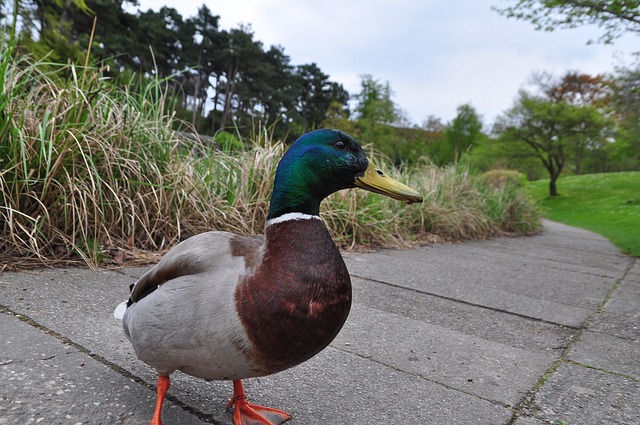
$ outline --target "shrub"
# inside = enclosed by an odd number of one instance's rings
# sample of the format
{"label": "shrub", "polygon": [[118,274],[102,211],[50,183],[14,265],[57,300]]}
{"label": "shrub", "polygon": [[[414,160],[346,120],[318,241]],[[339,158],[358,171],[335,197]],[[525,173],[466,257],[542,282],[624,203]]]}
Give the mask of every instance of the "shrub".
{"label": "shrub", "polygon": [[525,183],[527,180],[526,176],[516,170],[502,169],[495,169],[486,172],[479,176],[479,180],[490,188],[501,188],[510,185],[518,187]]}
{"label": "shrub", "polygon": [[[244,234],[262,233],[276,166],[287,146],[272,139],[266,130],[258,129],[252,140],[242,142],[247,148],[243,150],[230,134],[223,143],[228,148],[220,150],[196,137],[183,137],[172,113],[166,109],[162,81],[149,81],[132,90],[133,84],[114,85],[98,69],[48,64],[48,69],[57,68],[56,74],[43,72],[40,63],[12,59],[0,50],[0,107],[0,250],[4,267],[61,261],[81,262],[94,266],[140,259],[149,261],[147,253],[166,250],[184,238],[208,230],[224,230]],[[322,206],[322,214],[334,238],[342,247],[403,246],[437,240],[457,240],[488,237],[506,232],[527,232],[535,229],[537,218],[534,208],[514,188],[488,189],[478,186],[463,166],[440,168],[422,161],[401,173],[375,154],[370,154],[388,174],[418,189],[425,197],[425,203],[411,206],[361,190],[344,191],[333,195]]]}

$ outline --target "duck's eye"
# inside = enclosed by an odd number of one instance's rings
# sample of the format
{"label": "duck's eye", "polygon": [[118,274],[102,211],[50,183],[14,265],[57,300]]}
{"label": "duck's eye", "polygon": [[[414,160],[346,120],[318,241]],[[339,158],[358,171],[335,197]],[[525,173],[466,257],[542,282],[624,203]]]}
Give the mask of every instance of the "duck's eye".
{"label": "duck's eye", "polygon": [[337,141],[334,146],[338,149],[343,150],[347,147],[343,141]]}

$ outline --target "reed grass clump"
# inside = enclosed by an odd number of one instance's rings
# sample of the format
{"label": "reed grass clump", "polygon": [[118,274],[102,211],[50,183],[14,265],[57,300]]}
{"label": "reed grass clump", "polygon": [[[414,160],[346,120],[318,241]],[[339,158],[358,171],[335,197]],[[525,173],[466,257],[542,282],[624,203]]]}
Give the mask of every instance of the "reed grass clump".
{"label": "reed grass clump", "polygon": [[526,175],[516,170],[504,169],[493,169],[482,174],[478,177],[480,181],[489,187],[493,188],[497,188],[509,185],[519,186],[524,185],[527,181]]}
{"label": "reed grass clump", "polygon": [[[179,127],[167,106],[162,81],[154,81],[138,87],[133,84],[114,84],[97,68],[37,63],[12,58],[5,45],[0,61],[0,268],[64,262],[83,262],[91,266],[125,263],[138,259],[149,262],[149,253],[162,252],[187,237],[208,230],[223,230],[252,235],[263,231],[276,165],[287,148],[260,128],[253,140],[245,141],[245,151],[223,152],[194,137],[184,138],[175,129]],[[436,240],[457,240],[488,237],[506,232],[525,233],[536,229],[537,215],[531,204],[516,189],[482,187],[461,167],[437,168],[426,161],[401,174],[372,152],[377,163],[395,178],[403,181],[425,194],[425,203],[411,206],[357,189],[336,193],[323,203],[322,214],[337,243],[346,248],[386,246],[404,246]]]}

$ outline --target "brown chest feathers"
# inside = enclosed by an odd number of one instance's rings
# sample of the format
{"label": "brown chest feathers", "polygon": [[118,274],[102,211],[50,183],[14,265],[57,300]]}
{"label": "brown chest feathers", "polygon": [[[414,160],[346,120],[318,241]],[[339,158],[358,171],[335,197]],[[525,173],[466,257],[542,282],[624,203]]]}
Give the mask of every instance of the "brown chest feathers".
{"label": "brown chest feathers", "polygon": [[238,286],[235,293],[237,310],[247,335],[254,348],[252,355],[254,361],[261,365],[265,372],[272,373],[294,366],[312,357],[324,348],[334,339],[346,320],[351,306],[351,287],[350,278],[343,260],[323,223],[316,219],[286,221],[268,226],[266,230],[266,242],[261,263],[254,274],[244,279]]}

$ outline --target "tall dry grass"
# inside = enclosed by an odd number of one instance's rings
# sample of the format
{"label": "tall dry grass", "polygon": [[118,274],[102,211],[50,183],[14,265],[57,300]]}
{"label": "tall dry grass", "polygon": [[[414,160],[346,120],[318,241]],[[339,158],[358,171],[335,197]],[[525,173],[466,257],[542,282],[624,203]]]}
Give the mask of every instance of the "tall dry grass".
{"label": "tall dry grass", "polygon": [[[163,81],[152,81],[133,91],[134,84],[113,84],[99,69],[30,62],[26,59],[13,59],[6,46],[0,48],[0,241],[0,269],[35,263],[80,262],[93,266],[124,262],[166,249],[190,235],[214,229],[246,234],[262,233],[275,169],[286,147],[272,140],[266,131],[260,130],[244,152],[220,152],[200,141],[180,137],[163,93]],[[524,233],[535,230],[538,217],[530,202],[515,188],[489,188],[480,184],[461,167],[438,168],[426,162],[401,175],[389,166],[385,171],[425,194],[425,203],[411,206],[357,189],[333,194],[323,205],[322,214],[338,244],[350,248],[369,246],[404,246],[427,241],[484,238],[505,232]],[[384,169],[384,158],[375,158]]]}
{"label": "tall dry grass", "polygon": [[489,187],[481,180],[470,174],[464,166],[438,167],[426,160],[403,174],[393,167],[383,166],[389,162],[374,156],[376,163],[382,165],[385,173],[418,190],[425,197],[422,204],[407,205],[379,195],[358,190],[335,193],[323,205],[323,216],[333,233],[334,239],[342,245],[350,248],[366,246],[408,246],[418,243],[441,241],[459,241],[471,239],[483,239],[500,235],[524,235],[536,232],[539,228],[539,211],[533,202],[515,185],[504,185],[500,187]]}

